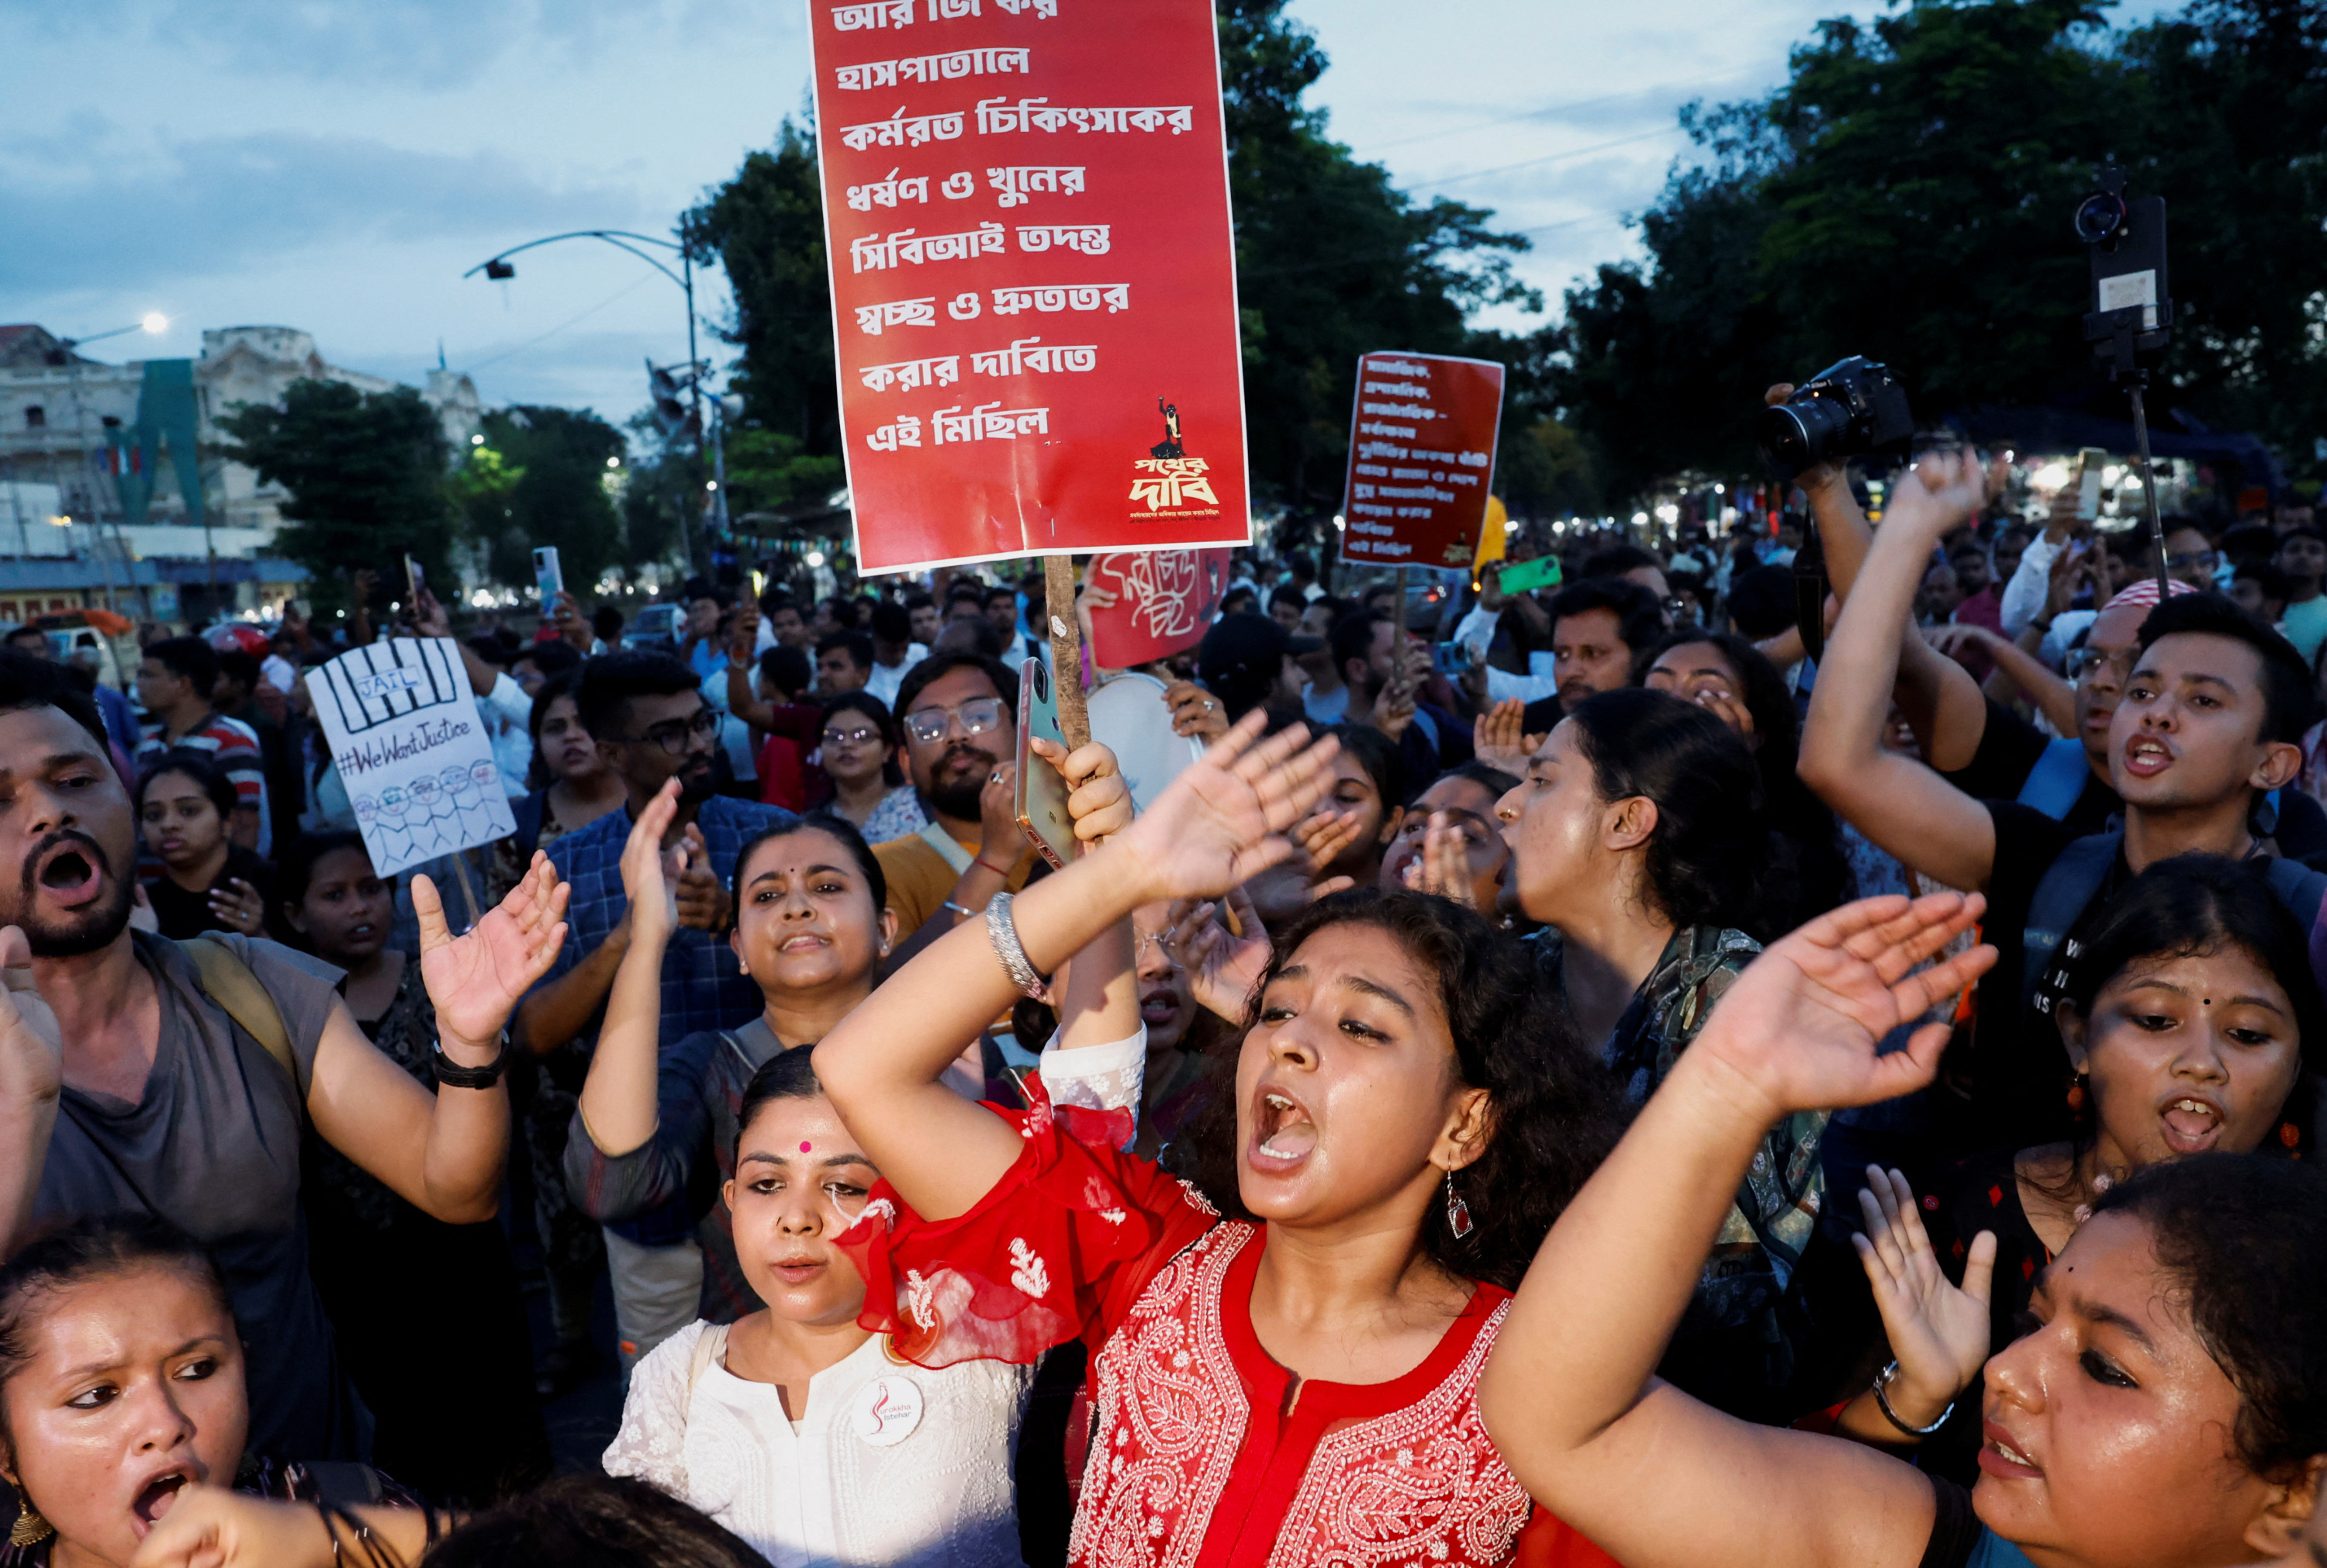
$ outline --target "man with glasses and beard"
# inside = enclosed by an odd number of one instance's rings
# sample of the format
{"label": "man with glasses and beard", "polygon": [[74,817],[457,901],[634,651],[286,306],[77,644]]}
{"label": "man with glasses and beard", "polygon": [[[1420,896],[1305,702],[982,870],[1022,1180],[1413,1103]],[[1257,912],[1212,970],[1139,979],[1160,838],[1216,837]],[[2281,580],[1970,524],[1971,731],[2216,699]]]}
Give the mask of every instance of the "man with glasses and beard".
{"label": "man with glasses and beard", "polygon": [[[1035,858],[1014,818],[1017,677],[998,660],[973,653],[941,653],[921,661],[901,683],[895,707],[905,731],[911,778],[930,821],[918,832],[874,847],[889,884],[888,906],[899,917],[898,947],[892,967],[964,919],[980,913],[995,891],[1022,890]],[[930,936],[914,940],[925,927]]]}
{"label": "man with glasses and beard", "polygon": [[[223,1274],[248,1349],[250,1452],[317,1459],[363,1458],[360,1411],[337,1362],[331,1330],[310,1278],[300,1196],[302,1137],[306,1128],[431,1217],[454,1225],[490,1221],[497,1205],[510,1125],[497,1012],[490,983],[466,986],[462,1005],[438,1008],[440,1069],[491,1069],[481,1087],[425,1087],[371,1044],[335,989],[341,970],[268,941],[217,934],[182,946],[131,926],[136,840],[129,798],[112,765],[99,714],[55,665],[0,650],[0,1253],[13,1252],[34,1235],[95,1214],[154,1214],[207,1246]],[[474,961],[481,938],[519,986],[547,960],[539,940],[556,913],[554,891],[537,877],[526,925],[503,929],[518,894],[491,932],[432,946],[423,962],[439,969]]]}
{"label": "man with glasses and beard", "polygon": [[[553,966],[519,1008],[512,1033],[538,1059],[577,1039],[590,1044],[631,932],[619,862],[633,822],[668,782],[678,780],[679,807],[663,843],[667,880],[675,891],[678,923],[662,958],[660,1040],[666,1049],[690,1033],[740,1026],[762,1010],[759,989],[740,969],[724,939],[734,914],[729,892],[737,855],[745,842],[797,818],[783,808],[718,795],[715,768],[719,714],[704,701],[694,671],[668,653],[630,649],[587,661],[576,691],[578,719],[627,791],[626,807],[558,839],[547,852],[571,890],[568,940]],[[626,1367],[694,1319],[702,1279],[693,1218],[683,1202],[605,1230],[622,1357]],[[586,1061],[587,1050],[562,1053],[547,1067]]]}

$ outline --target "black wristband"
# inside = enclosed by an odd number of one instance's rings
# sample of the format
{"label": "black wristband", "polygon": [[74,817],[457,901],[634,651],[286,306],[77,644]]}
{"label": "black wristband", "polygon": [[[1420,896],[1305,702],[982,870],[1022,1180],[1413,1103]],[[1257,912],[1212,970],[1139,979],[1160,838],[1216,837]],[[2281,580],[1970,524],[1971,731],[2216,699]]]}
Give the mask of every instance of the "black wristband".
{"label": "black wristband", "polygon": [[444,1053],[440,1042],[432,1047],[430,1061],[433,1074],[439,1085],[481,1090],[491,1088],[500,1078],[508,1064],[509,1050],[508,1032],[504,1029],[500,1040],[500,1050],[493,1061],[483,1067],[463,1067],[454,1062]]}

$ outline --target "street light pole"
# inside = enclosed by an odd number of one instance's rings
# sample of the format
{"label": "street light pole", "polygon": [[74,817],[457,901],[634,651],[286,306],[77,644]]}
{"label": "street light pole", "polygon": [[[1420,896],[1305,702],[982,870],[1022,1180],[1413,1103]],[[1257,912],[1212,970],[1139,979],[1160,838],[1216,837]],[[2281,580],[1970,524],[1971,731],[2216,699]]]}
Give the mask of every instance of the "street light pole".
{"label": "street light pole", "polygon": [[[683,223],[679,242],[624,230],[600,229],[571,231],[537,239],[505,250],[464,272],[463,278],[483,273],[489,279],[504,280],[513,277],[516,270],[508,258],[525,250],[573,238],[598,238],[647,262],[681,288],[686,300],[692,408],[696,432],[695,463],[696,473],[694,493],[699,506],[706,481],[697,331],[692,277],[691,247],[686,243]],[[682,510],[680,524],[689,570],[695,571],[696,557],[695,532],[699,524],[690,521]],[[675,274],[660,261],[627,241],[678,251],[682,269]]]}
{"label": "street light pole", "polygon": [[[103,531],[109,523],[113,536],[114,554],[118,557],[135,590],[143,620],[152,620],[151,596],[145,585],[139,583],[123,537],[117,481],[115,515],[108,518],[99,499],[100,489],[96,481],[96,465],[88,443],[85,404],[80,393],[79,346],[140,331],[154,336],[166,329],[169,318],[152,311],[133,324],[83,337],[59,340],[66,357],[69,382],[74,404],[74,434],[80,447],[84,478],[89,481],[89,494],[98,514],[94,521],[98,532],[98,553],[108,609],[117,609],[110,563],[104,560]],[[215,555],[210,548],[209,516],[206,505],[203,509],[206,552],[211,556],[210,576],[215,583]]]}

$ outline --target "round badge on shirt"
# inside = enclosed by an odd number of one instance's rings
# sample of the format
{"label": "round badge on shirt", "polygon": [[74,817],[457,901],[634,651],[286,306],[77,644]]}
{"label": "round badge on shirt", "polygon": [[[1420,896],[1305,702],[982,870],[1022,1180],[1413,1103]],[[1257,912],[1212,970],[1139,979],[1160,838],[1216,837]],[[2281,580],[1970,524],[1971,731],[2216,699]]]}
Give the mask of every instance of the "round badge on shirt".
{"label": "round badge on shirt", "polygon": [[923,1395],[912,1379],[901,1376],[886,1376],[873,1380],[862,1388],[855,1403],[853,1421],[857,1436],[871,1446],[888,1447],[902,1442],[917,1428],[925,1410]]}

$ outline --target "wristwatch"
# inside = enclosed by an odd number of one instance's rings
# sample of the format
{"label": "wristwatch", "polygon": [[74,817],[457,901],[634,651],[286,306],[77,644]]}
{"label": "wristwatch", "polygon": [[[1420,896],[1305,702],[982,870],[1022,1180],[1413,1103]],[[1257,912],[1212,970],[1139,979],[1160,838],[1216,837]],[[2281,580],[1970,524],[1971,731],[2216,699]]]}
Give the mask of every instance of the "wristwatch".
{"label": "wristwatch", "polygon": [[432,1046],[430,1062],[433,1074],[439,1085],[481,1090],[493,1087],[505,1071],[509,1057],[509,1039],[506,1026],[500,1033],[499,1053],[490,1064],[481,1067],[465,1067],[454,1062],[443,1052],[440,1041]]}

